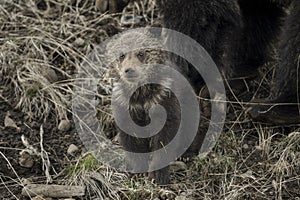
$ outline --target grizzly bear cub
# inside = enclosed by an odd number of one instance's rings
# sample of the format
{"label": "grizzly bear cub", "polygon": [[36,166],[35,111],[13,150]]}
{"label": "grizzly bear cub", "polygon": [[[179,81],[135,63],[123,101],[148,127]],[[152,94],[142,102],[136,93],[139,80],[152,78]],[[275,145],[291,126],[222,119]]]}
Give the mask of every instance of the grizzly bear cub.
{"label": "grizzly bear cub", "polygon": [[[153,136],[150,129],[147,137],[141,137],[148,133],[138,131],[129,134],[119,126],[119,134],[120,144],[126,152],[138,153],[143,156],[148,156],[145,163],[145,158],[140,158],[136,155],[126,154],[126,170],[135,173],[140,173],[149,172],[148,176],[158,184],[163,185],[169,183],[169,166],[170,162],[175,161],[181,155],[177,156],[175,152],[169,152],[166,147],[173,140],[177,133],[180,126],[182,114],[180,102],[180,98],[189,98],[189,92],[194,92],[192,86],[188,92],[189,88],[185,87],[179,88],[179,97],[170,89],[175,81],[174,78],[167,77],[159,70],[165,65],[171,65],[168,62],[168,55],[160,48],[161,44],[157,39],[146,33],[129,33],[123,34],[118,38],[107,45],[107,51],[110,56],[114,57],[111,64],[116,73],[116,79],[113,86],[113,94],[115,109],[119,108],[128,109],[131,120],[137,125],[141,127],[145,127],[157,120],[161,121],[162,119],[153,114],[151,109],[158,104],[164,108],[167,113],[163,127]],[[174,151],[181,148],[185,149],[185,155],[190,156],[198,153],[202,144],[204,135],[196,133],[195,140],[188,144],[184,142],[190,133],[183,132],[184,136],[175,145]],[[156,83],[141,84],[134,92],[131,92],[132,88],[142,82],[152,79],[153,77],[160,82]],[[172,160],[161,168],[153,167],[159,165],[159,162],[165,162],[164,156],[168,156]],[[192,106],[188,106],[189,112],[199,109],[199,104],[196,98],[197,108],[193,108]],[[183,75],[182,69],[177,68],[174,64],[170,66]],[[151,153],[161,149],[165,152],[161,154]],[[132,45],[136,47],[126,51]],[[129,107],[126,108],[126,101],[129,102]],[[200,121],[197,120],[197,127]]]}

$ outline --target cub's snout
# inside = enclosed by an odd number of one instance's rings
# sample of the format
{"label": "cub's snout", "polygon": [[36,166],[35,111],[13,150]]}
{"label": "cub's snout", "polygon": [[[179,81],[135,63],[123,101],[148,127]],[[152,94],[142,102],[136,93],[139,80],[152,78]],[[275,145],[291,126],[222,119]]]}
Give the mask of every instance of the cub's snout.
{"label": "cub's snout", "polygon": [[122,79],[129,82],[134,82],[139,80],[143,80],[145,75],[144,73],[145,69],[143,69],[144,62],[144,52],[130,52],[126,54],[122,54],[119,56],[119,60],[120,78]]}

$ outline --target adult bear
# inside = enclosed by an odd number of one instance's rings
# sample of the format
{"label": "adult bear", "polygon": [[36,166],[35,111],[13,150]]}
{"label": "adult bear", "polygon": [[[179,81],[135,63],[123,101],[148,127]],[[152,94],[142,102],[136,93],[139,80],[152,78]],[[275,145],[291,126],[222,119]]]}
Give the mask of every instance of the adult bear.
{"label": "adult bear", "polygon": [[[267,15],[272,20],[268,23],[258,21],[261,16],[267,16],[263,9],[258,16],[253,15],[258,8],[256,6],[257,1],[240,0],[241,10],[248,20],[244,20],[244,24],[249,24],[249,32],[256,33],[256,36],[249,36],[254,39],[254,41],[248,40],[254,47],[248,52],[253,53],[253,55],[249,54],[249,58],[257,58],[254,60],[263,62],[266,57],[267,52],[262,51],[267,49],[266,46],[270,45],[269,37],[278,37],[279,39],[277,44],[278,62],[275,68],[275,74],[273,80],[269,97],[262,99],[254,99],[249,108],[249,115],[256,120],[269,123],[282,124],[291,124],[300,123],[299,106],[297,105],[299,101],[299,78],[300,78],[298,70],[299,65],[300,45],[300,0],[292,0],[282,1],[284,0],[262,1],[267,4],[274,5],[279,9],[273,13],[267,13]],[[285,14],[284,8],[287,8],[289,14]],[[253,64],[260,64],[258,61]],[[267,11],[270,7],[265,7]],[[249,44],[245,46],[249,49]]]}
{"label": "adult bear", "polygon": [[[175,0],[171,1],[167,0],[162,0],[157,2],[164,16],[164,26],[181,32],[190,36],[199,42],[210,54],[218,66],[224,73],[231,87],[239,90],[241,81],[235,81],[240,78],[257,76],[257,71],[258,67],[273,59],[273,50],[275,45],[278,55],[278,63],[275,68],[275,75],[271,87],[270,95],[264,99],[254,99],[249,107],[248,111],[251,117],[258,121],[263,121],[268,123],[285,124],[300,123],[299,108],[297,104],[299,101],[299,81],[300,76],[298,71],[300,50],[300,0],[245,0],[229,1],[225,2],[221,0],[211,1],[211,5],[205,0],[189,0],[185,1]],[[240,29],[237,25],[239,22],[238,16],[242,22],[242,26]],[[235,8],[237,2],[240,12]],[[235,20],[229,20],[233,17],[237,17]],[[203,25],[203,19],[207,23]]]}
{"label": "adult bear", "polygon": [[[249,107],[249,112],[250,116],[257,120],[273,123],[280,124],[300,123],[299,109],[297,104],[299,101],[299,80],[300,76],[298,71],[300,48],[300,0],[228,0],[158,0],[157,3],[164,16],[164,27],[179,31],[190,36],[199,42],[210,54],[217,64],[225,73],[228,79],[233,78],[247,77],[255,75],[258,67],[271,59],[271,54],[273,45],[277,46],[278,62],[275,69],[275,73],[269,97],[264,99],[254,99]],[[105,4],[107,9],[114,11],[114,5],[125,5],[128,0],[96,0]],[[243,23],[243,28],[239,29],[238,26],[240,19]],[[279,103],[291,103],[295,105],[283,105]],[[237,2],[241,12],[236,7]],[[232,87],[237,82],[232,81]],[[197,75],[194,80],[199,78]],[[224,61],[224,54],[226,58]]]}

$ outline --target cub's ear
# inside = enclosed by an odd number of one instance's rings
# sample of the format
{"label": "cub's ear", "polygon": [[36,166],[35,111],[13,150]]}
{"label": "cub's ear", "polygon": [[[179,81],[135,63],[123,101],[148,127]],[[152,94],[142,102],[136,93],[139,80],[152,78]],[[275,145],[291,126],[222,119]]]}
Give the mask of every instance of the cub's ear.
{"label": "cub's ear", "polygon": [[95,8],[98,10],[102,13],[106,12],[113,13],[121,12],[125,6],[127,6],[130,1],[131,0],[95,0]]}

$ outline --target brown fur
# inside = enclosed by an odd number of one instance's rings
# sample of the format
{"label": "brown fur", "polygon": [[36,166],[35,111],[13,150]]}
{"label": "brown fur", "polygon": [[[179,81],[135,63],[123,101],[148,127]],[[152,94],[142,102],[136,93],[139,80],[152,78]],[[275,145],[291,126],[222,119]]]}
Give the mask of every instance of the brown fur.
{"label": "brown fur", "polygon": [[[152,152],[156,150],[161,149],[170,142],[171,142],[178,130],[180,123],[181,112],[179,103],[176,97],[169,88],[175,80],[165,77],[161,77],[161,81],[159,85],[153,84],[144,85],[137,90],[130,98],[129,111],[132,119],[137,125],[146,126],[151,122],[149,116],[149,111],[152,106],[159,104],[163,106],[167,113],[167,120],[162,130],[154,136],[149,138],[144,138],[134,137],[120,130],[120,144],[126,151],[140,153]],[[111,55],[119,55],[116,60],[110,60],[117,73],[117,77],[113,89],[119,106],[124,106],[129,89],[139,82],[155,76],[160,76],[156,67],[161,67],[156,64],[163,64],[167,63],[167,57],[165,53],[157,48],[161,45],[153,38],[146,34],[125,34],[108,44],[108,53]],[[149,173],[149,177],[154,180],[159,184],[169,184],[169,167],[168,167],[155,171]],[[197,134],[195,141],[187,151],[185,156],[197,154],[201,146],[204,135]],[[141,165],[138,159],[128,157],[127,160],[131,161],[129,168],[138,169]],[[125,51],[128,46],[127,42],[131,43],[134,40],[140,48],[132,51]],[[155,165],[161,158],[151,157],[149,160],[148,166]],[[156,46],[156,48],[148,48],[152,46]]]}

